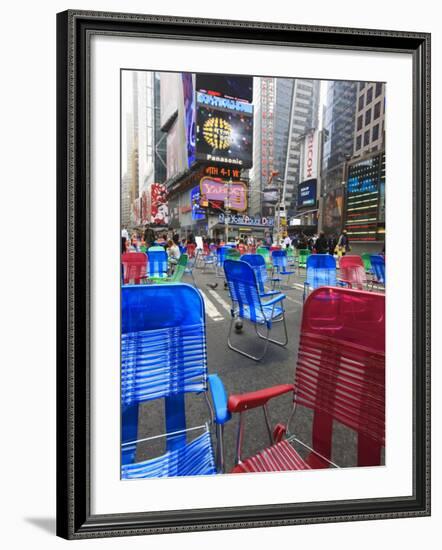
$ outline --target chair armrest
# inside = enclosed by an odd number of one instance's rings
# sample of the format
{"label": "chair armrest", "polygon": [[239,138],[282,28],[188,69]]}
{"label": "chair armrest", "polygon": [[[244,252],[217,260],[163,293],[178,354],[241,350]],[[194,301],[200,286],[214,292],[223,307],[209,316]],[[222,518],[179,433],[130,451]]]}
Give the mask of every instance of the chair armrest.
{"label": "chair armrest", "polygon": [[266,306],[273,305],[286,298],[285,294],[281,294],[277,296],[276,296],[272,299],[266,302],[263,302],[262,305]]}
{"label": "chair armrest", "polygon": [[231,418],[231,414],[228,409],[227,404],[227,397],[224,386],[220,377],[216,374],[210,374],[208,377],[209,384],[209,388],[211,395],[215,411],[215,419],[216,423],[222,425],[226,423]]}
{"label": "chair armrest", "polygon": [[294,386],[289,384],[284,384],[265,389],[247,393],[234,395],[231,395],[228,400],[228,410],[231,412],[239,412],[265,405],[272,398],[294,391]]}
{"label": "chair armrest", "polygon": [[276,290],[270,290],[272,291],[268,291],[261,294],[261,298],[273,296],[281,294],[280,293],[280,291]]}

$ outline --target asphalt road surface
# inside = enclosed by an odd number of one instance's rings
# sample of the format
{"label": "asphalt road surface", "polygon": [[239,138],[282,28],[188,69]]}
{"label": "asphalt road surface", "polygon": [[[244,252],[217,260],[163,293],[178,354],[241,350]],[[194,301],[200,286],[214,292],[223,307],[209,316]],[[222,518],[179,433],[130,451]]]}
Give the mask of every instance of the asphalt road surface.
{"label": "asphalt road surface", "polygon": [[[289,342],[285,348],[270,344],[263,361],[256,362],[228,349],[227,338],[230,321],[230,299],[228,291],[224,289],[224,280],[217,277],[213,270],[194,269],[195,284],[201,292],[205,301],[209,373],[217,373],[223,381],[228,395],[261,389],[294,381],[300,327],[302,314],[304,270],[292,277],[287,283],[283,281],[282,292],[287,296],[284,302]],[[243,459],[270,445],[262,408],[258,408],[245,413],[245,430],[242,453]],[[332,461],[343,467],[356,466],[356,438],[353,432],[341,426],[334,426]],[[145,403],[140,407],[138,439],[164,433],[164,414],[162,400]],[[203,425],[209,418],[209,412],[204,397],[189,393],[186,397],[186,427]],[[234,466],[238,419],[239,415],[235,415],[226,425],[224,433],[225,471],[229,472]],[[305,408],[297,407],[294,421],[290,424],[291,432],[311,446],[311,412]],[[265,343],[256,336],[253,326],[245,320],[243,330],[234,336],[234,343],[256,355]],[[286,423],[292,408],[291,394],[286,394],[268,403],[273,427],[278,422]],[[165,452],[164,439],[156,439],[151,441],[139,443],[137,449],[137,462]],[[272,331],[275,338],[282,337],[282,326],[279,322]],[[216,289],[209,288],[208,283],[219,283]],[[185,274],[184,281],[191,283],[190,277]],[[301,454],[305,454],[303,447],[296,447]],[[202,432],[195,431],[195,436]]]}

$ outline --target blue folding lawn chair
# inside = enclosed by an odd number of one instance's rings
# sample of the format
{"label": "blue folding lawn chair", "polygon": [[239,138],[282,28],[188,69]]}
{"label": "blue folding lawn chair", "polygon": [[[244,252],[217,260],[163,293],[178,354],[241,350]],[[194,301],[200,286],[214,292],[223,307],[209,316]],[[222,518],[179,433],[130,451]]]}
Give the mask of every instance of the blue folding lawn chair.
{"label": "blue folding lawn chair", "polygon": [[241,260],[249,264],[254,270],[259,288],[260,296],[263,297],[273,296],[280,293],[276,290],[266,290],[265,285],[268,279],[268,273],[265,259],[262,255],[258,254],[244,254],[241,258]]}
{"label": "blue folding lawn chair", "polygon": [[384,256],[380,255],[371,255],[370,258],[373,275],[372,279],[369,283],[373,289],[375,285],[384,289],[385,289],[386,278],[385,273],[385,260]]}
{"label": "blue folding lawn chair", "polygon": [[232,247],[228,246],[219,246],[216,252],[217,256],[216,269],[216,276],[219,277],[224,277],[223,270],[224,260],[225,262],[228,250]]}
{"label": "blue folding lawn chair", "polygon": [[148,276],[147,278],[149,282],[155,282],[156,280],[166,278],[168,275],[168,257],[166,252],[164,249],[160,250],[153,250],[150,247],[147,252],[148,258]]}
{"label": "blue folding lawn chair", "polygon": [[291,275],[295,275],[295,271],[290,271],[286,268],[288,267],[287,254],[285,250],[273,250],[271,254],[272,256],[273,267],[272,282],[274,287],[276,283],[279,283],[279,287],[281,288],[282,275],[283,276],[287,277],[287,286]]}
{"label": "blue folding lawn chair", "polygon": [[[224,270],[232,304],[231,313],[231,321],[228,336],[228,344],[229,348],[257,362],[263,358],[267,350],[269,342],[285,347],[288,341],[283,302],[286,295],[279,293],[268,301],[262,301],[259,286],[255,272],[251,265],[244,261],[230,260],[224,260]],[[231,342],[232,331],[238,320],[246,320],[252,323],[258,337],[265,340],[264,349],[259,356],[252,355],[234,346]],[[270,333],[274,324],[282,321],[284,329],[284,342],[270,338]],[[266,330],[265,334],[260,333],[259,326],[264,326]]]}
{"label": "blue folding lawn chair", "polygon": [[[226,395],[220,378],[214,374],[208,375],[204,302],[199,291],[190,285],[180,283],[156,285],[129,285],[122,288],[121,382],[122,418],[121,475],[123,479],[201,475],[210,475],[223,471],[223,426],[230,416],[227,410]],[[138,440],[138,411],[140,403],[164,398],[166,433]],[[199,426],[186,427],[185,394],[204,394],[208,407],[210,420]],[[165,438],[166,454],[150,459],[135,463],[137,443]],[[214,456],[211,431],[215,424],[217,437],[216,456]],[[210,390],[213,409],[208,398]]]}
{"label": "blue folding lawn chair", "polygon": [[306,264],[306,280],[304,284],[303,302],[304,301],[308,293],[322,286],[337,286],[336,262],[333,256],[326,254],[314,254],[309,256],[308,256]]}

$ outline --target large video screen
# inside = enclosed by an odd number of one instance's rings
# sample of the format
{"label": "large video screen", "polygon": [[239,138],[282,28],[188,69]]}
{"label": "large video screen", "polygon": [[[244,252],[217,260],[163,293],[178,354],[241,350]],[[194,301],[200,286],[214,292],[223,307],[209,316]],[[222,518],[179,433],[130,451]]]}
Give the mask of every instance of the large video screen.
{"label": "large video screen", "polygon": [[250,168],[253,163],[253,117],[241,113],[222,111],[199,105],[197,109],[197,122],[196,155],[197,160],[234,165],[243,168]]}
{"label": "large video screen", "polygon": [[251,103],[253,99],[253,77],[248,76],[208,74],[196,73],[196,90],[224,97],[245,101]]}

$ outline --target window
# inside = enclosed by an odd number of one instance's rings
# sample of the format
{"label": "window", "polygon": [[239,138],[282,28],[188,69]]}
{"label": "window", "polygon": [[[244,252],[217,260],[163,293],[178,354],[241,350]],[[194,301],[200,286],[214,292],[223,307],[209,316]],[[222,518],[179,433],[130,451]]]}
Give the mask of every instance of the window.
{"label": "window", "polygon": [[378,139],[379,137],[379,124],[378,124],[374,126],[372,132],[372,141],[374,141]]}
{"label": "window", "polygon": [[371,120],[371,109],[368,109],[365,114],[365,125],[366,125],[370,124]]}
{"label": "window", "polygon": [[356,141],[356,150],[359,150],[361,147],[362,135],[358,135]]}
{"label": "window", "polygon": [[371,102],[373,98],[373,89],[374,88],[370,87],[367,92],[367,104]]}
{"label": "window", "polygon": [[364,146],[367,146],[369,144],[370,138],[370,132],[368,129],[364,134]]}
{"label": "window", "polygon": [[357,130],[361,130],[363,121],[363,117],[361,114],[358,118],[357,126]]}
{"label": "window", "polygon": [[378,97],[382,92],[382,83],[378,82],[379,83],[376,83],[375,97]]}
{"label": "window", "polygon": [[375,119],[379,118],[380,114],[381,107],[381,103],[379,100],[379,102],[375,104],[374,111],[374,119]]}
{"label": "window", "polygon": [[363,109],[364,105],[364,97],[362,94],[359,98],[358,111],[359,109],[359,111]]}

